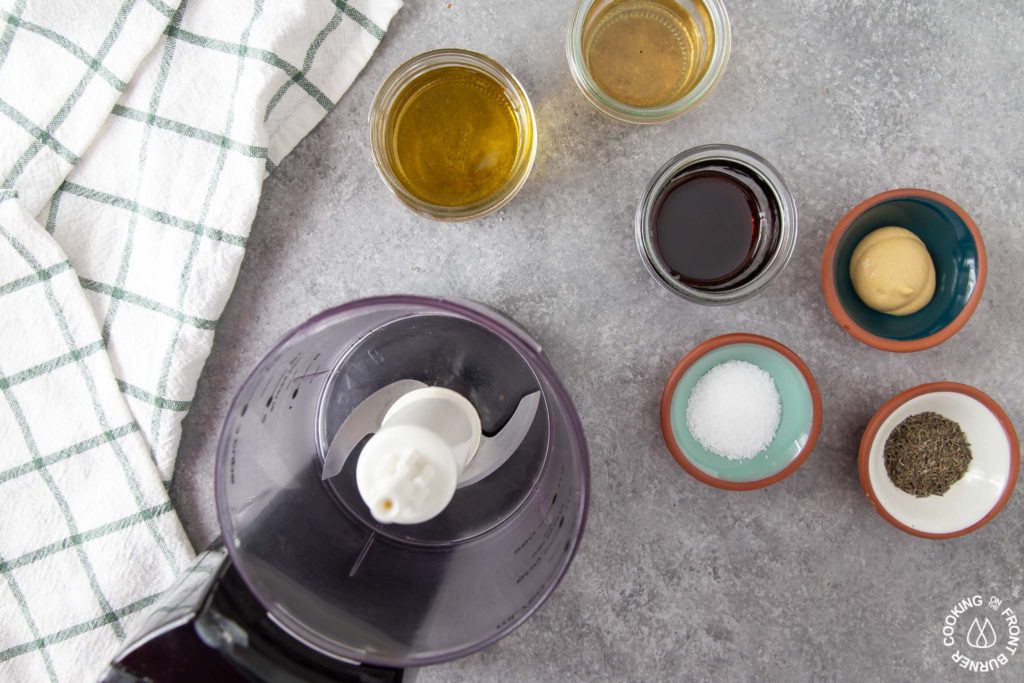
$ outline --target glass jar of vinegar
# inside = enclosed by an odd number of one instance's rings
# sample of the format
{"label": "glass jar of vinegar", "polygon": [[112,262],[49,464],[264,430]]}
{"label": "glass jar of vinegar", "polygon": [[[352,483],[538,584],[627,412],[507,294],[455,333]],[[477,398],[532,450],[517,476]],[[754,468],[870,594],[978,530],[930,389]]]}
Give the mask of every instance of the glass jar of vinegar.
{"label": "glass jar of vinegar", "polygon": [[657,123],[675,118],[698,104],[710,93],[724,71],[731,50],[731,30],[729,18],[722,0],[579,0],[571,16],[567,34],[567,55],[573,77],[588,100],[603,113],[624,121],[636,123]]}

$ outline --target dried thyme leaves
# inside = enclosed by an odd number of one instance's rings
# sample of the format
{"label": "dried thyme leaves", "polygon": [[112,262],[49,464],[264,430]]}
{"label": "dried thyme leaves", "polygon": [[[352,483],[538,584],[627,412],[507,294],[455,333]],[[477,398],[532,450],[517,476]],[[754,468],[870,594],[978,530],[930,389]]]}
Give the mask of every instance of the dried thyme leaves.
{"label": "dried thyme leaves", "polygon": [[885,443],[884,456],[886,470],[893,484],[902,490],[917,497],[943,494],[965,474],[972,459],[970,446],[959,424],[934,412],[926,412],[911,416],[902,421],[892,432]]}

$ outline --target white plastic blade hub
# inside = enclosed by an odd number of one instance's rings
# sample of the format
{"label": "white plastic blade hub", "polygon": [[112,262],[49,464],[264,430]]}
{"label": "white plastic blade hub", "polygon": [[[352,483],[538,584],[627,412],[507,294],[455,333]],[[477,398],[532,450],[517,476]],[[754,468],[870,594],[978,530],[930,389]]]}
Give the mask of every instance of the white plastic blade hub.
{"label": "white plastic blade hub", "polygon": [[385,415],[380,429],[365,445],[357,463],[356,480],[358,491],[376,520],[387,523],[412,524],[425,522],[441,513],[451,500],[462,471],[475,454],[482,437],[480,418],[472,404],[457,392],[437,387],[429,387],[410,392],[396,401]]}

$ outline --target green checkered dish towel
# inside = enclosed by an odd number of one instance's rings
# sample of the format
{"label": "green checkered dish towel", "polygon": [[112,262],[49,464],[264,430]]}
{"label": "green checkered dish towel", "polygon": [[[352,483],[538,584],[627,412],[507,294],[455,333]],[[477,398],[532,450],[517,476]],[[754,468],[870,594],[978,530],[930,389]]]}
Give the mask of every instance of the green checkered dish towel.
{"label": "green checkered dish towel", "polygon": [[339,100],[379,43],[401,0],[0,0],[0,473],[0,681],[84,681],[93,679],[140,614],[190,561],[193,553],[167,497],[166,483],[172,475],[182,419],[188,409],[220,315],[236,278],[265,176]]}

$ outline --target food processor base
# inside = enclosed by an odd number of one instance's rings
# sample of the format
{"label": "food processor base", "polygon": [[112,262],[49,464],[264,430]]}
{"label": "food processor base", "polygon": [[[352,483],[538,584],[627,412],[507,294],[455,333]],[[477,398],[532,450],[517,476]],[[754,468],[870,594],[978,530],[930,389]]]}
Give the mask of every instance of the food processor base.
{"label": "food processor base", "polygon": [[151,609],[141,627],[127,642],[100,677],[100,683],[189,683],[199,680],[215,680],[222,683],[412,683],[418,669],[396,669],[343,661],[324,655],[302,644],[275,625],[245,585],[218,540],[211,548],[204,552]]}

